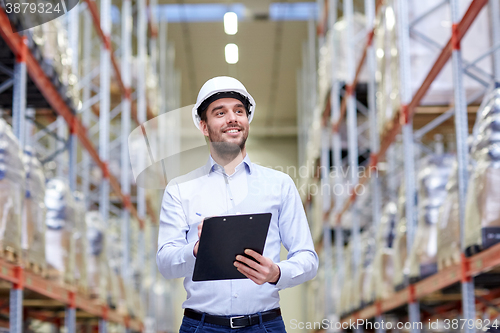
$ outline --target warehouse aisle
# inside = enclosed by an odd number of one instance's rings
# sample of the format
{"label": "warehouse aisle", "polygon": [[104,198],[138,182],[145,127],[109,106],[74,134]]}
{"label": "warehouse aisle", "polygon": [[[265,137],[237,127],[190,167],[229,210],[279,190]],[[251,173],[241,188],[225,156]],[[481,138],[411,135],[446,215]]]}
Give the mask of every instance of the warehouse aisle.
{"label": "warehouse aisle", "polygon": [[[280,292],[283,316],[287,332],[477,332],[500,327],[498,286],[500,258],[499,162],[500,158],[500,0],[343,0],[243,1],[97,0],[54,2],[0,0],[0,332],[177,332],[181,324],[186,295],[181,279],[167,280],[158,272],[156,261],[160,214],[165,189],[171,180],[207,163],[207,141],[193,124],[193,106],[202,83],[215,76],[232,76],[243,82],[256,104],[246,151],[254,163],[289,174],[300,194],[320,263],[316,278]],[[281,260],[287,260],[287,251],[282,247]]]}

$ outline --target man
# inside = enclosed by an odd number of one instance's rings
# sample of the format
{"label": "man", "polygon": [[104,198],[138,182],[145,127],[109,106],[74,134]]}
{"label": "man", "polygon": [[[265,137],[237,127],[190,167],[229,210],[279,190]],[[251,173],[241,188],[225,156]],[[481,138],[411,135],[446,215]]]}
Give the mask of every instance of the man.
{"label": "man", "polygon": [[[279,290],[295,286],[316,276],[318,263],[305,214],[297,189],[289,176],[281,172],[251,163],[246,151],[245,145],[249,132],[249,124],[253,118],[255,110],[255,101],[239,81],[229,77],[217,77],[207,81],[201,89],[193,110],[193,119],[196,126],[209,141],[210,156],[206,165],[171,181],[165,191],[161,209],[157,259],[159,270],[166,279],[184,277],[184,286],[187,292],[187,298],[183,305],[185,310],[180,332],[229,332],[236,328],[249,332],[286,332],[279,308]],[[192,282],[192,276],[203,224],[202,217],[238,214],[265,213],[272,214],[263,255],[247,249],[246,254],[255,258],[257,262],[242,256],[236,256],[234,266],[249,279]],[[288,251],[287,260],[279,262],[281,242]]]}

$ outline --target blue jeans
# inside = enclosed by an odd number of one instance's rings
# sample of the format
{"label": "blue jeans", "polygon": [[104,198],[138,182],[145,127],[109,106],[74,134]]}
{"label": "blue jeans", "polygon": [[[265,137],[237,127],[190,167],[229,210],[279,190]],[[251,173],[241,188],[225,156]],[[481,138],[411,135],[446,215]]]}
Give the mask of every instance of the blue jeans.
{"label": "blue jeans", "polygon": [[195,320],[190,318],[184,317],[179,331],[181,333],[208,333],[231,332],[252,333],[250,332],[269,333],[286,333],[285,326],[283,320],[281,316],[280,316],[272,320],[258,324],[237,329],[232,329],[229,327],[216,325]]}

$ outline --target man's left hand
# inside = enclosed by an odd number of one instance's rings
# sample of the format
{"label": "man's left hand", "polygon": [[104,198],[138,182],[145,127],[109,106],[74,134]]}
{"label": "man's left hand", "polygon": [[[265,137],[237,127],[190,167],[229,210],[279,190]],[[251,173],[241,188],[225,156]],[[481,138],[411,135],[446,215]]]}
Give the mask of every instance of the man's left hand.
{"label": "man's left hand", "polygon": [[279,280],[280,276],[280,269],[278,265],[273,262],[270,258],[265,257],[254,251],[250,249],[246,249],[245,254],[250,256],[254,258],[257,262],[251,259],[241,255],[236,256],[236,260],[234,264],[238,271],[245,275],[248,278],[256,283],[256,284],[261,285],[267,282],[275,283]]}

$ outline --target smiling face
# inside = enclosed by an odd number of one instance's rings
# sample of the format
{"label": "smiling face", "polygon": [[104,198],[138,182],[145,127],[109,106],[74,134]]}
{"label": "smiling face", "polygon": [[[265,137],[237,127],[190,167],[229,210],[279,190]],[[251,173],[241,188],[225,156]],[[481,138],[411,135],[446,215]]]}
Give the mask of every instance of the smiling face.
{"label": "smiling face", "polygon": [[200,129],[206,137],[207,136],[212,143],[228,143],[228,146],[236,146],[244,153],[245,145],[249,131],[249,123],[246,110],[241,101],[233,98],[221,98],[211,103],[206,110],[206,121],[202,120],[200,123]]}

